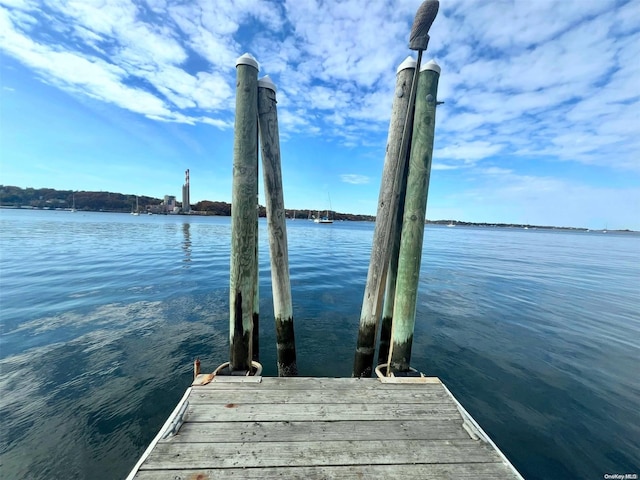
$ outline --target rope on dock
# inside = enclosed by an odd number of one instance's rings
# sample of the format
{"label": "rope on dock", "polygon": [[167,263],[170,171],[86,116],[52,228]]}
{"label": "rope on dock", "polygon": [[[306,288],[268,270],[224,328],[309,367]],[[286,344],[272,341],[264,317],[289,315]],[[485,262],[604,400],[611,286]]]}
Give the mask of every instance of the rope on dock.
{"label": "rope on dock", "polygon": [[[389,372],[388,363],[384,363],[386,364],[381,364],[376,367],[375,371],[377,378],[382,379],[392,377],[396,377],[393,371]],[[409,378],[426,378],[424,374],[413,368],[409,366],[409,372],[415,374],[420,374],[418,375],[410,375]]]}
{"label": "rope on dock", "polygon": [[[259,362],[253,361],[251,363],[251,370],[246,372],[244,376],[261,376],[263,368]],[[217,367],[214,371],[212,375],[214,377],[218,375],[222,375],[224,370],[229,368],[231,362],[225,362]]]}

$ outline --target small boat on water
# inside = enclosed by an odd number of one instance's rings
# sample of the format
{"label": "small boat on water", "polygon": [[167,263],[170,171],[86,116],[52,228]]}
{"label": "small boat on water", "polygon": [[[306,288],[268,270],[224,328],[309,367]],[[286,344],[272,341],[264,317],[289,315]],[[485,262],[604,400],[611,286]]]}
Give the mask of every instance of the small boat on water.
{"label": "small boat on water", "polygon": [[331,220],[328,216],[328,212],[327,211],[327,215],[322,217],[318,217],[314,219],[314,223],[325,224],[330,224],[334,222],[332,218]]}
{"label": "small boat on water", "polygon": [[[318,216],[314,218],[314,222],[316,223],[323,224],[330,224],[334,222],[334,220],[330,218],[330,210],[326,210],[324,216],[320,216],[320,212],[318,210],[317,215]],[[331,210],[331,200],[329,195],[328,194],[329,203],[329,207]]]}

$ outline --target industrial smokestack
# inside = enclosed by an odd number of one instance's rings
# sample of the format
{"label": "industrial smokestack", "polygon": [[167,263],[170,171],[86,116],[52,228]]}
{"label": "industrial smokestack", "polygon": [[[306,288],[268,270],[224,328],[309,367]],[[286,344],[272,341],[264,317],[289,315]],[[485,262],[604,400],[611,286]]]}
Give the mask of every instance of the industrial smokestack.
{"label": "industrial smokestack", "polygon": [[182,201],[182,211],[185,213],[190,213],[190,179],[189,168],[185,172],[185,183],[183,186],[182,192],[183,196]]}

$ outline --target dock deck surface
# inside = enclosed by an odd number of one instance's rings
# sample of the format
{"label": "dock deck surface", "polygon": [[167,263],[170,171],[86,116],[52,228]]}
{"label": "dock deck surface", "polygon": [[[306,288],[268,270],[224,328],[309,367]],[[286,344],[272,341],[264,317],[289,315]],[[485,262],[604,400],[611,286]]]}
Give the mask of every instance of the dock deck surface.
{"label": "dock deck surface", "polygon": [[438,379],[433,377],[414,379],[420,383],[385,383],[377,379],[327,378],[215,377],[211,383],[200,385],[206,377],[200,374],[130,474],[129,479],[150,480],[261,479],[280,478],[329,479],[337,478],[490,479],[522,479],[520,475]]}

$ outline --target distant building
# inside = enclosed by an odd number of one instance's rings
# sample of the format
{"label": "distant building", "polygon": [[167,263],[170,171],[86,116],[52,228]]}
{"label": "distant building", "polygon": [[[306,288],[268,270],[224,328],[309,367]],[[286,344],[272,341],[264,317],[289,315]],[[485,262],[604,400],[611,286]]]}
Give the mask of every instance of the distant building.
{"label": "distant building", "polygon": [[182,213],[191,213],[190,202],[190,187],[189,168],[185,172],[185,183],[182,188]]}
{"label": "distant building", "polygon": [[165,214],[166,213],[175,213],[178,207],[177,208],[176,202],[176,198],[175,196],[165,195],[162,205]]}

